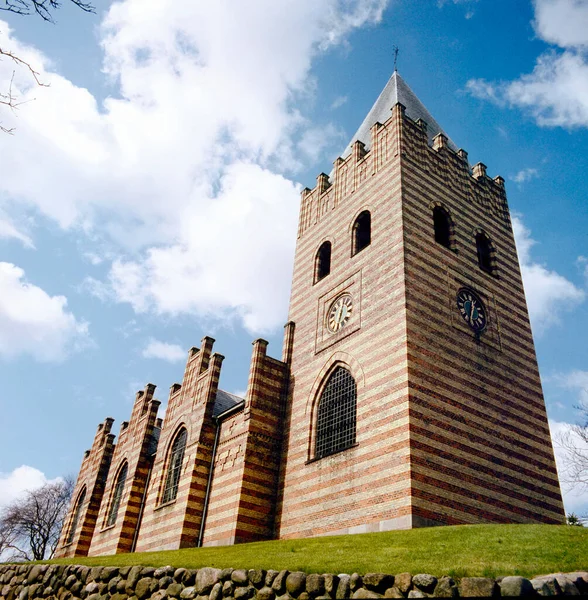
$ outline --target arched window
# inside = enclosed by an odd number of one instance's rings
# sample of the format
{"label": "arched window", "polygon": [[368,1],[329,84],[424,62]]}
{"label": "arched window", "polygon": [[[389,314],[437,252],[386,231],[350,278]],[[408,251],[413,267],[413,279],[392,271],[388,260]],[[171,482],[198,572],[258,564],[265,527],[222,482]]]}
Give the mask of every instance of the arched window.
{"label": "arched window", "polygon": [[315,283],[322,279],[330,273],[331,259],[331,244],[329,241],[325,241],[319,248],[315,260]]}
{"label": "arched window", "polygon": [[371,244],[371,216],[369,211],[363,211],[357,218],[353,226],[352,256],[356,254]]}
{"label": "arched window", "polygon": [[187,430],[183,427],[176,436],[171,447],[162,499],[162,503],[170,502],[176,498],[187,439]]}
{"label": "arched window", "polygon": [[113,492],[111,503],[106,523],[106,527],[115,525],[123,491],[127,476],[128,468],[128,463],[125,461],[118,474]]}
{"label": "arched window", "polygon": [[84,487],[78,498],[68,533],[66,541],[66,544],[71,544],[74,538],[81,514],[82,507],[84,503],[85,499],[86,492],[86,488]]}
{"label": "arched window", "polygon": [[436,242],[448,248],[451,248],[451,222],[449,214],[445,209],[439,206],[436,206],[433,211],[433,215],[435,239]]}
{"label": "arched window", "polygon": [[490,240],[487,235],[481,232],[476,235],[476,242],[478,262],[481,269],[489,273],[493,273],[492,254],[492,246]]}
{"label": "arched window", "polygon": [[330,376],[321,395],[318,408],[316,438],[316,448],[315,457],[320,458],[334,453],[349,447],[355,443],[356,435],[356,413],[357,387],[355,381],[349,371],[343,367],[337,367]]}

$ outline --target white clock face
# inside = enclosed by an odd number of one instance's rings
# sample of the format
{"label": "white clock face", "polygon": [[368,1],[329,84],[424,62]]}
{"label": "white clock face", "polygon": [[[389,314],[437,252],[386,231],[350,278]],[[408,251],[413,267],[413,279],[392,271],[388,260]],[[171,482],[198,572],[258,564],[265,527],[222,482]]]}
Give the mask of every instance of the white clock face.
{"label": "white clock face", "polygon": [[333,333],[337,333],[342,327],[344,327],[351,317],[353,309],[353,302],[352,298],[349,294],[345,294],[338,297],[331,305],[328,311],[327,318],[327,329]]}

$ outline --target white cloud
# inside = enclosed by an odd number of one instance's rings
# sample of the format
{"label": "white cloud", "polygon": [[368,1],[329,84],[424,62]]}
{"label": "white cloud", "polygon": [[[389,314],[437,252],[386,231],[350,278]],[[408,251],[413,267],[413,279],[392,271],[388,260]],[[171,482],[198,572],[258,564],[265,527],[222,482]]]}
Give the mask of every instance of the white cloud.
{"label": "white cloud", "polygon": [[560,46],[564,52],[551,51],[544,53],[537,58],[536,65],[532,73],[523,75],[516,81],[494,83],[481,79],[470,80],[466,85],[466,89],[476,97],[503,105],[520,108],[528,112],[540,126],[572,128],[579,127],[588,127],[588,2],[575,0],[535,0],[535,18],[534,25],[537,35],[546,42]]}
{"label": "white cloud", "polygon": [[342,106],[348,102],[348,96],[339,96],[332,102],[331,107],[332,110],[336,109]]}
{"label": "white cloud", "polygon": [[547,42],[558,45],[563,48],[576,46],[583,47],[588,46],[588,3],[584,0],[535,0],[535,20],[534,24],[537,35]]}
{"label": "white cloud", "polygon": [[577,400],[574,405],[588,407],[588,371],[574,370],[568,373],[561,373],[550,376],[548,380],[556,382],[558,386],[576,393],[577,395]]}
{"label": "white cloud", "polygon": [[510,178],[512,180],[517,183],[521,184],[538,177],[539,175],[537,168],[526,168],[521,170]]}
{"label": "white cloud", "polygon": [[[105,71],[116,89],[101,107],[91,94],[53,71],[47,59],[19,42],[4,22],[0,26],[9,46],[36,65],[47,88],[34,88],[23,72],[18,74],[14,84],[21,99],[38,98],[21,108],[10,155],[4,158],[0,193],[44,215],[81,236],[99,236],[117,251],[107,281],[86,280],[83,288],[102,298],[130,303],[137,312],[214,314],[221,319],[239,319],[251,330],[264,331],[281,324],[285,317],[296,224],[299,187],[276,173],[282,171],[293,173],[303,167],[299,160],[316,160],[336,133],[329,123],[322,123],[322,137],[303,114],[306,98],[310,107],[314,83],[309,69],[315,56],[336,44],[346,43],[345,36],[355,28],[379,21],[389,0],[305,0],[284,4],[266,0],[177,3],[171,0],[125,0],[111,5],[100,31]],[[8,75],[8,66],[0,62],[0,80]],[[28,176],[31,164],[36,164],[36,177]]]}
{"label": "white cloud", "polygon": [[584,455],[588,461],[588,445],[573,431],[572,426],[568,423],[554,421],[550,420],[549,423],[553,443],[556,462],[566,513],[568,514],[573,512],[579,516],[588,516],[588,486],[574,485],[570,480],[574,466],[572,462],[573,458],[569,450],[569,442],[575,445]]}
{"label": "white cloud", "polygon": [[40,361],[45,362],[61,361],[73,351],[89,343],[87,323],[77,320],[67,309],[67,299],[63,296],[51,296],[42,289],[26,281],[24,271],[11,263],[0,262],[0,328],[0,356],[10,358],[23,354],[30,354]]}
{"label": "white cloud", "polygon": [[531,255],[531,248],[536,242],[531,237],[531,232],[525,227],[520,218],[515,216],[512,220],[513,227],[525,290],[530,319],[535,333],[540,334],[549,327],[558,323],[562,312],[567,311],[572,311],[585,300],[585,292],[561,275],[532,260]]}
{"label": "white cloud", "polygon": [[[43,472],[33,467],[23,465],[8,473],[0,473],[0,509],[22,496],[24,492],[34,490],[49,482]],[[61,480],[57,477],[55,480],[51,480],[51,482]]]}
{"label": "white cloud", "polygon": [[18,229],[12,220],[0,211],[0,239],[15,239],[20,241],[25,247],[33,249],[34,245],[30,237]]}
{"label": "white cloud", "polygon": [[154,358],[164,360],[173,363],[185,360],[187,351],[177,344],[172,344],[160,341],[154,339],[150,339],[147,345],[142,352],[142,356],[146,358]]}

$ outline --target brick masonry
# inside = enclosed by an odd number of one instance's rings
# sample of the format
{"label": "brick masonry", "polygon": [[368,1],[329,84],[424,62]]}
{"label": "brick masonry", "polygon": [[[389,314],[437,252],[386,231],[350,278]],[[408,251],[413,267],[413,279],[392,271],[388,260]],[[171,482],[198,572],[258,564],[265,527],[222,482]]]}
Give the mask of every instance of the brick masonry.
{"label": "brick masonry", "polygon": [[[131,417],[114,447],[110,419],[101,425],[91,450],[84,459],[57,556],[94,555],[342,533],[354,533],[447,524],[488,523],[564,523],[564,513],[503,179],[489,177],[482,163],[470,168],[465,151],[453,151],[442,133],[429,145],[425,122],[411,120],[398,102],[386,122],[372,125],[370,151],[358,140],[347,159],[337,159],[332,176],[319,174],[316,187],[302,194],[289,316],[281,360],[267,356],[267,341],[254,341],[246,396],[218,413],[218,384],[223,357],[212,351],[214,340],[205,336],[200,347],[190,350],[182,383],[171,387],[165,422],[157,424],[153,385],[138,393]],[[315,455],[317,409],[321,394],[331,373],[341,365],[351,373],[357,386],[356,441],[349,448],[319,459]],[[476,291],[487,309],[488,326],[482,333],[475,333],[457,310],[456,294],[462,287]],[[187,441],[176,498],[169,502],[162,501],[173,441],[185,429]],[[329,309],[342,293],[351,296],[354,308],[348,321],[334,334],[326,328]],[[353,223],[364,210],[371,214],[371,244],[353,254]],[[115,525],[105,526],[118,474],[125,460],[129,471]],[[442,206],[451,220],[449,248],[435,241],[433,210]],[[331,272],[316,282],[316,252],[325,241],[331,244]],[[491,271],[479,268],[475,236],[483,232],[491,242]],[[80,493],[87,491],[73,539],[68,543]]]}

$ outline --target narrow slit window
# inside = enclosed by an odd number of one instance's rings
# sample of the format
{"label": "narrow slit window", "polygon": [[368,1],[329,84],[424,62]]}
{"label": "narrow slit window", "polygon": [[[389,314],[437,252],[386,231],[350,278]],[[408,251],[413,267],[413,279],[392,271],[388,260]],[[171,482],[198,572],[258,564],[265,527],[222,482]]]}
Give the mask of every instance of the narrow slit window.
{"label": "narrow slit window", "polygon": [[66,544],[71,544],[75,536],[81,514],[81,512],[85,499],[86,491],[85,486],[78,498],[66,540]]}
{"label": "narrow slit window", "polygon": [[107,520],[106,526],[113,526],[116,522],[117,516],[121,501],[123,491],[127,477],[128,467],[128,463],[125,462],[121,469],[119,471],[114,488],[113,495]]}
{"label": "narrow slit window", "polygon": [[331,263],[331,244],[329,241],[325,241],[319,248],[315,261],[315,282],[317,282],[328,275],[330,273]]}
{"label": "narrow slit window", "polygon": [[177,495],[179,482],[187,439],[187,433],[186,429],[181,429],[174,439],[169,457],[167,473],[162,498],[162,503],[169,502],[175,499]]}
{"label": "narrow slit window", "polygon": [[492,247],[489,238],[483,233],[478,233],[476,237],[476,241],[478,262],[481,269],[489,273],[493,273],[492,254]]}
{"label": "narrow slit window", "polygon": [[317,425],[315,458],[320,458],[324,457],[354,445],[356,438],[356,414],[357,392],[356,382],[348,370],[343,367],[337,367],[331,375],[321,395],[317,413]]}
{"label": "narrow slit window", "polygon": [[369,211],[363,211],[357,218],[353,227],[353,242],[352,255],[354,255],[361,251],[371,244],[371,216]]}
{"label": "narrow slit window", "polygon": [[435,241],[440,244],[448,248],[451,248],[451,221],[448,212],[440,206],[434,208],[433,214]]}

